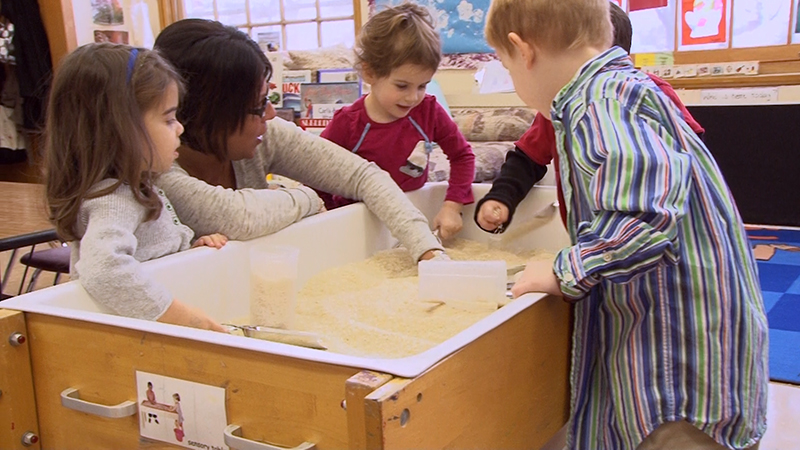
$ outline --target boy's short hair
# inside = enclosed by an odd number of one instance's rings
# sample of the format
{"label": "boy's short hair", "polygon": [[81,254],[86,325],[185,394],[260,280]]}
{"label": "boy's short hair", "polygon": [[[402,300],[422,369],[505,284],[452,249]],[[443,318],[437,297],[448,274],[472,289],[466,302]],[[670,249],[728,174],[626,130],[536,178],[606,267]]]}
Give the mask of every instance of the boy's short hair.
{"label": "boy's short hair", "polygon": [[610,2],[610,15],[613,31],[614,40],[612,45],[621,47],[623,49],[629,54],[631,50],[632,36],[633,31],[630,19],[623,9],[613,2]]}
{"label": "boy's short hair", "polygon": [[492,0],[485,27],[485,35],[490,46],[513,55],[513,47],[508,38],[508,33],[515,32],[526,42],[551,51],[561,51],[587,45],[596,46],[606,49],[612,41],[612,29],[609,13],[609,0]]}

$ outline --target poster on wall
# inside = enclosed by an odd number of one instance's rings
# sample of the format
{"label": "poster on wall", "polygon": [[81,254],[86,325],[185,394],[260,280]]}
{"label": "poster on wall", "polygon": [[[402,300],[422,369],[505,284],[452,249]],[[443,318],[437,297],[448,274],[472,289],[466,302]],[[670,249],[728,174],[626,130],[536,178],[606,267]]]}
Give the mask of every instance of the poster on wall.
{"label": "poster on wall", "polygon": [[94,24],[111,26],[124,24],[124,12],[120,0],[91,0],[92,14],[92,19]]}
{"label": "poster on wall", "polygon": [[625,11],[628,11],[628,0],[610,0],[611,2],[617,4],[615,5],[621,6],[619,7]]}
{"label": "poster on wall", "polygon": [[633,6],[643,6],[634,4],[634,0],[631,0],[629,16],[634,31],[632,41],[631,53],[648,53],[671,52],[675,51],[675,16],[676,0],[668,0],[665,6],[633,10]]}
{"label": "poster on wall", "polygon": [[[433,17],[436,29],[440,34],[442,41],[442,52],[446,54],[467,53],[494,53],[484,38],[485,17],[490,4],[490,0],[417,0],[414,2],[427,8]],[[387,6],[396,6],[407,0],[370,0],[371,10],[378,12]]]}
{"label": "poster on wall", "polygon": [[733,21],[731,30],[733,48],[779,45],[787,44],[788,36],[787,31],[790,21],[790,12],[792,0],[751,0],[747,1],[737,1],[733,3]]}
{"label": "poster on wall", "polygon": [[728,25],[730,17],[730,0],[680,0],[678,19],[680,23],[679,30],[680,34],[678,50],[697,50],[727,48],[728,36]]}
{"label": "poster on wall", "polygon": [[792,43],[800,43],[800,13],[797,11],[800,10],[800,0],[796,0],[796,3],[794,8],[794,17],[792,21],[793,26]]}
{"label": "poster on wall", "polygon": [[668,0],[630,0],[630,12],[645,10],[649,9],[662,8],[668,6]]}
{"label": "poster on wall", "polygon": [[160,31],[159,5],[157,0],[86,0],[72,2],[72,11],[74,19],[77,42],[78,46],[94,42],[109,42],[120,43],[147,48],[152,48],[154,41],[154,36]]}
{"label": "poster on wall", "polygon": [[113,30],[94,30],[94,42],[99,43],[107,42],[111,43],[124,44],[129,44],[129,37],[127,31]]}

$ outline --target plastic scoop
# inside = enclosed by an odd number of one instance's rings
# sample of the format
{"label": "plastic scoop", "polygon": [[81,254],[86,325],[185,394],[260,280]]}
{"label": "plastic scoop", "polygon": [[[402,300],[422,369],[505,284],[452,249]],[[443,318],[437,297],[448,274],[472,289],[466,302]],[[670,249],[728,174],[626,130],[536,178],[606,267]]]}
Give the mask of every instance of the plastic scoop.
{"label": "plastic scoop", "polygon": [[261,326],[222,324],[224,326],[235,329],[241,330],[244,336],[281,343],[305,347],[314,349],[327,350],[327,346],[322,341],[321,336],[315,333],[309,332],[289,330]]}
{"label": "plastic scoop", "polygon": [[419,274],[419,301],[441,302],[460,309],[471,310],[485,310],[487,304],[503,304],[505,300],[507,278],[505,261],[421,261],[418,266]]}

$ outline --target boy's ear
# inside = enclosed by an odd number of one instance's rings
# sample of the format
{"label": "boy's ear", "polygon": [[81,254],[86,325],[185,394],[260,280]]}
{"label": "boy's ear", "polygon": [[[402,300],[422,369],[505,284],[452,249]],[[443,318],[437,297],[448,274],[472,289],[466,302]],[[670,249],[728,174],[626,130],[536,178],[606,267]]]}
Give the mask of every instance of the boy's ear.
{"label": "boy's ear", "polygon": [[530,69],[533,63],[535,55],[535,50],[533,46],[522,39],[516,32],[511,32],[508,34],[508,38],[525,63],[526,67]]}

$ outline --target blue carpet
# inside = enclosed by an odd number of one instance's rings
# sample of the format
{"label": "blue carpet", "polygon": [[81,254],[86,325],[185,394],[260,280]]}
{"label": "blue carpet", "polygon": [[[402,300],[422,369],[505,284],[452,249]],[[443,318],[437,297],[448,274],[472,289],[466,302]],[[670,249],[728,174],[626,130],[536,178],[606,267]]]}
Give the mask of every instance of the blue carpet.
{"label": "blue carpet", "polygon": [[771,380],[800,384],[800,230],[788,229],[769,229],[748,226],[747,233],[756,256],[765,306],[767,312],[770,331],[769,365]]}

